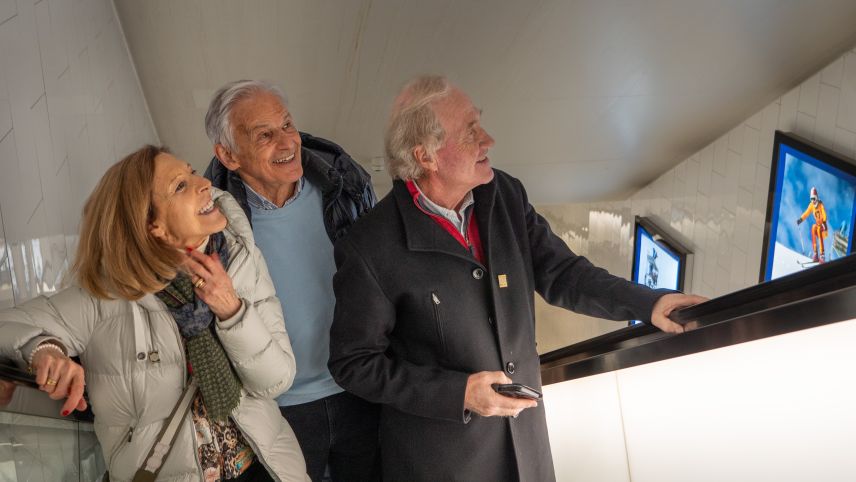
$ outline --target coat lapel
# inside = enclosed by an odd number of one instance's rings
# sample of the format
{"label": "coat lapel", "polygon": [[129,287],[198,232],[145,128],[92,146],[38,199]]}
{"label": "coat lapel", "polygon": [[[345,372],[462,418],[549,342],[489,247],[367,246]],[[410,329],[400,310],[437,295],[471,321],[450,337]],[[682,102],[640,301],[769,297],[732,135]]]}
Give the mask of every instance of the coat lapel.
{"label": "coat lapel", "polygon": [[393,187],[393,193],[402,221],[408,249],[412,251],[426,251],[437,252],[464,259],[471,262],[479,264],[477,260],[447,232],[428,216],[417,208],[403,181],[395,180]]}
{"label": "coat lapel", "polygon": [[496,183],[493,179],[491,182],[477,187],[473,190],[474,198],[474,214],[476,218],[484,259],[485,265],[490,266],[492,258],[490,249],[492,243],[491,228],[493,225],[492,215],[496,198]]}

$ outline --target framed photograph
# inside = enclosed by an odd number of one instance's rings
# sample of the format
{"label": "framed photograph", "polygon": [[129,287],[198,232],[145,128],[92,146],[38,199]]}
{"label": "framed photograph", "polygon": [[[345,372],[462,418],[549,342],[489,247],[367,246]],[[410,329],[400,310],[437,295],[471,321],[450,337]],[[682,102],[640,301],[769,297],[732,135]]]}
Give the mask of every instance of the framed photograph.
{"label": "framed photograph", "polygon": [[[683,290],[687,281],[688,263],[691,258],[691,252],[660,228],[649,218],[637,216],[635,220],[634,235],[634,250],[632,274],[631,280],[654,289],[665,288],[679,291]],[[639,323],[638,319],[630,322],[631,325]]]}
{"label": "framed photograph", "polygon": [[760,281],[768,281],[849,255],[853,252],[854,219],[856,219],[856,161],[833,153],[819,146],[792,134],[776,131],[775,136],[761,266]]}

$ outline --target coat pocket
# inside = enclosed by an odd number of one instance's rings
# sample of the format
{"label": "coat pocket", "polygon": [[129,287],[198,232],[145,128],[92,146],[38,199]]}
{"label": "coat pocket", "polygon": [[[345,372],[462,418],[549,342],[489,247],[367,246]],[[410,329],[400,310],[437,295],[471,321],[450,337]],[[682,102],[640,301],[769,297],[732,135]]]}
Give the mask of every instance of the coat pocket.
{"label": "coat pocket", "polygon": [[431,303],[433,310],[435,326],[439,342],[441,352],[443,357],[445,357],[447,353],[447,345],[445,337],[442,314],[441,313],[441,302],[436,292],[431,292]]}
{"label": "coat pocket", "polygon": [[129,425],[127,429],[123,434],[116,444],[111,452],[109,457],[107,461],[108,465],[108,470],[114,467],[115,460],[119,453],[126,447],[130,444],[133,438],[135,428],[133,425]]}

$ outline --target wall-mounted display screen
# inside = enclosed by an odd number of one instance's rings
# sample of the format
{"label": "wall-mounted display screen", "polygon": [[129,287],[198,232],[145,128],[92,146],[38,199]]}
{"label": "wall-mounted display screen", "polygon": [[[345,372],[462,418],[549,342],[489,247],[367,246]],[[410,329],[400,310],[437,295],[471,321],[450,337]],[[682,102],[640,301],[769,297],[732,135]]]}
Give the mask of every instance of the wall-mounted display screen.
{"label": "wall-mounted display screen", "polygon": [[[659,228],[654,222],[647,218],[637,217],[635,222],[634,239],[634,251],[632,275],[632,281],[656,289],[663,288],[681,291],[684,288],[689,251]],[[631,325],[640,321],[630,321]]]}
{"label": "wall-mounted display screen", "polygon": [[774,150],[771,168],[771,181],[768,202],[760,280],[767,281],[815,266],[850,254],[853,250],[854,221],[856,217],[856,161],[846,159],[796,136],[777,131],[775,135]]}

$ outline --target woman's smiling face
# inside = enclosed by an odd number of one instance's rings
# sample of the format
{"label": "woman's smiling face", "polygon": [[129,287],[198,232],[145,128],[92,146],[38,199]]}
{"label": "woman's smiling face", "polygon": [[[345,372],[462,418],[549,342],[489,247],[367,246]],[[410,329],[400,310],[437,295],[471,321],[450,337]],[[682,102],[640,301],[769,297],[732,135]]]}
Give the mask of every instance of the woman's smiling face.
{"label": "woman's smiling face", "polygon": [[211,185],[210,181],[196,174],[190,165],[168,153],[161,153],[156,157],[152,197],[154,216],[150,223],[150,230],[154,236],[179,249],[194,248],[202,244],[209,235],[223,230],[227,223],[226,219],[213,202]]}

